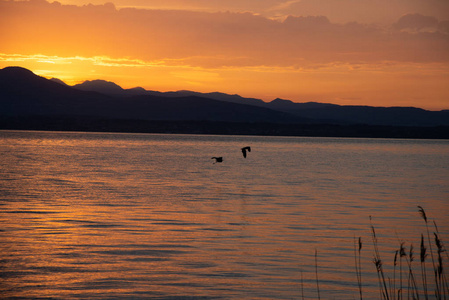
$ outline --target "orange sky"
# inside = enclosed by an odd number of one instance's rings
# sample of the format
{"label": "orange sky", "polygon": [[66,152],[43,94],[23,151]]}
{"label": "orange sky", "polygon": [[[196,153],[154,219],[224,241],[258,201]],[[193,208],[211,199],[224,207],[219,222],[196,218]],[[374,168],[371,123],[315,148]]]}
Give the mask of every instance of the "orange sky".
{"label": "orange sky", "polygon": [[445,0],[165,0],[116,0],[113,4],[98,0],[71,0],[48,2],[44,0],[16,1],[0,0],[0,68],[13,65],[25,67],[42,76],[59,78],[71,85],[85,80],[102,79],[113,81],[125,88],[141,86],[147,89],[163,91],[187,89],[203,92],[217,91],[262,99],[268,102],[278,97],[298,102],[316,101],[352,105],[395,106],[414,106],[434,110],[449,109],[449,1]]}

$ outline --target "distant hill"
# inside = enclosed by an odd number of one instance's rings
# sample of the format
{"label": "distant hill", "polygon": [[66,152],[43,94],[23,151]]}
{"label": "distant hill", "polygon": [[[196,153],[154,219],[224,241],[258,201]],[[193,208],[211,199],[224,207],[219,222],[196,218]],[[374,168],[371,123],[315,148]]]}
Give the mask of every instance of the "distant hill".
{"label": "distant hill", "polygon": [[90,81],[86,81],[80,84],[74,85],[73,88],[85,91],[93,91],[116,97],[131,96],[138,96],[149,95],[167,97],[180,97],[195,96],[217,100],[235,103],[259,106],[266,106],[265,102],[259,99],[251,98],[245,98],[238,95],[231,95],[219,92],[203,93],[185,90],[166,92],[162,92],[146,90],[141,87],[137,87],[129,89],[124,89],[115,83],[103,80],[94,80]]}
{"label": "distant hill", "polygon": [[145,89],[138,87],[130,89],[124,89],[118,85],[112,82],[103,80],[93,80],[91,81],[86,81],[80,84],[75,85],[72,87],[79,90],[88,91],[93,91],[107,95],[111,96],[120,97],[133,96],[150,95],[154,95],[150,91],[146,91]]}
{"label": "distant hill", "polygon": [[277,99],[270,102],[221,93],[201,93],[189,91],[165,92],[149,91],[142,88],[124,89],[114,83],[101,80],[88,81],[72,87],[57,79],[48,80],[20,67],[8,67],[0,70],[0,129],[72,130],[177,133],[240,134],[273,135],[374,137],[439,138],[449,138],[449,110],[429,111],[418,108],[406,107],[343,106],[316,102],[296,103],[289,100]]}
{"label": "distant hill", "polygon": [[344,106],[326,103],[309,102],[303,103],[297,103],[279,98],[267,103],[259,99],[242,97],[238,95],[231,95],[217,92],[209,93],[202,93],[190,91],[159,92],[146,90],[140,87],[132,89],[124,89],[114,83],[101,80],[94,80],[73,86],[74,88],[86,91],[94,91],[117,97],[137,95],[150,95],[174,98],[191,96],[202,97],[222,101],[263,107],[297,116],[312,123],[343,124],[359,124],[389,126],[432,126],[449,125],[449,110],[435,111],[428,111],[423,109],[411,107],[383,107],[361,106]]}
{"label": "distant hill", "polygon": [[[250,105],[233,103],[215,100],[197,96],[173,97],[166,97],[150,95],[129,96],[129,90],[123,91],[127,96],[119,97],[117,93],[122,93],[121,88],[113,83],[109,83],[102,81],[96,81],[83,84],[81,91],[80,86],[70,87],[54,81],[48,80],[34,74],[30,71],[19,67],[10,67],[0,70],[0,99],[1,115],[8,116],[87,116],[92,117],[137,120],[185,120],[190,121],[195,120],[229,122],[263,122],[286,123],[304,123],[308,120],[287,113]],[[95,86],[97,91],[87,91],[89,86]],[[99,87],[108,93],[97,92]],[[111,96],[113,90],[116,96]]]}
{"label": "distant hill", "polygon": [[330,122],[334,121],[340,124],[359,124],[389,126],[432,126],[449,125],[449,110],[435,111],[428,111],[423,109],[412,107],[383,107],[361,106],[343,106],[331,104],[326,104],[313,102],[303,103],[294,103],[290,101],[277,99],[269,103],[265,107],[280,111],[288,112],[301,117],[306,117],[315,120],[326,120]]}
{"label": "distant hill", "polygon": [[61,80],[57,78],[52,78],[49,80],[63,85],[68,85],[66,83]]}

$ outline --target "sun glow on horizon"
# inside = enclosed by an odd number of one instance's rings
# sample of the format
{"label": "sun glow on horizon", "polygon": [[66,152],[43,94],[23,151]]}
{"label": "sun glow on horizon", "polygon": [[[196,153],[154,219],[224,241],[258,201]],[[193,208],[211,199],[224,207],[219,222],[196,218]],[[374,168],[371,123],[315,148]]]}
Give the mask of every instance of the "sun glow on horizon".
{"label": "sun glow on horizon", "polygon": [[[71,57],[48,56],[43,54],[29,55],[0,53],[0,67],[17,65],[31,70],[38,75],[48,78],[58,78],[70,86],[89,80],[101,79],[114,82],[124,88],[142,87],[148,90],[155,90],[163,92],[181,90],[192,90],[200,92],[222,92],[270,101],[276,98],[288,99],[297,102],[305,102],[314,101],[347,105],[362,105],[367,102],[366,93],[377,102],[372,106],[390,106],[391,101],[381,102],[386,96],[375,89],[378,84],[391,95],[401,96],[396,90],[399,85],[409,86],[410,64],[394,64],[386,62],[382,64],[375,64],[361,68],[351,64],[334,64],[296,68],[262,66],[206,68],[184,64],[182,60],[173,61],[169,60],[149,61],[126,58],[113,58],[105,56],[87,57],[76,56]],[[434,64],[431,70],[427,70],[428,74],[421,74],[430,78],[428,82],[422,81],[422,85],[432,85],[431,79],[440,73],[443,75],[449,73],[449,67],[439,64]],[[421,90],[421,86],[416,88],[414,95],[417,104],[427,97],[428,90]],[[441,106],[414,106],[434,110],[447,109],[442,101]],[[396,106],[410,106],[410,101],[402,103],[398,102]],[[291,86],[293,82],[299,93],[291,92]],[[373,87],[373,79],[380,81]],[[335,80],[336,77],[344,77],[344,80]],[[393,82],[387,90],[388,81]],[[418,64],[411,68],[419,68]],[[269,85],[263,84],[270,81]]]}
{"label": "sun glow on horizon", "polygon": [[[200,92],[221,92],[270,101],[278,97],[300,103],[312,101],[350,105],[391,106],[414,106],[432,110],[449,109],[449,28],[445,20],[418,14],[409,15],[386,28],[359,22],[337,23],[323,15],[297,16],[293,14],[297,6],[309,5],[310,10],[314,0],[300,1],[271,0],[255,5],[243,0],[230,3],[226,12],[224,4],[217,4],[216,10],[210,10],[212,4],[201,1],[154,1],[155,6],[178,6],[179,10],[142,9],[143,1],[119,0],[105,4],[99,0],[90,5],[69,0],[60,2],[36,1],[0,1],[0,35],[2,39],[0,46],[0,67],[15,65],[27,68],[41,76],[58,78],[71,85],[87,80],[100,79],[111,81],[125,88],[140,86],[146,89],[159,91],[192,90]],[[275,19],[261,12],[290,13],[288,18]],[[379,6],[386,0],[374,0]],[[346,5],[351,1],[343,0],[341,4]]]}

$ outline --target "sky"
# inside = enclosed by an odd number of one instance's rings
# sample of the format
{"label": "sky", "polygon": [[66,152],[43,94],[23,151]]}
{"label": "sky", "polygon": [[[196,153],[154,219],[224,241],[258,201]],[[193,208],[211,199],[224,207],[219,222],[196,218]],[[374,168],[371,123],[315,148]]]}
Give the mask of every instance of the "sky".
{"label": "sky", "polygon": [[221,92],[270,101],[278,97],[300,103],[312,101],[349,105],[392,106],[413,106],[432,110],[449,109],[449,1],[444,0],[117,0],[110,2],[99,0],[62,0],[58,1],[32,0],[18,1],[0,0],[0,68],[8,66],[21,66],[47,78],[58,78],[71,85],[87,80],[100,79],[112,81],[125,88],[140,86],[150,90],[164,91],[191,90],[201,92]]}

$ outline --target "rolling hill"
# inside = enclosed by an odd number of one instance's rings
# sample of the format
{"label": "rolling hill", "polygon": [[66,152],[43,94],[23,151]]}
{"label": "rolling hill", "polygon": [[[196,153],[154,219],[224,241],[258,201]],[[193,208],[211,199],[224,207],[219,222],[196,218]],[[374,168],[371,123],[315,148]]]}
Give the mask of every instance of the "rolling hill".
{"label": "rolling hill", "polygon": [[94,91],[117,97],[137,95],[150,95],[171,98],[188,97],[192,96],[196,97],[200,97],[232,103],[243,104],[267,108],[299,117],[304,122],[306,119],[310,123],[343,124],[358,124],[388,126],[434,126],[449,125],[449,110],[435,111],[430,111],[419,108],[411,107],[383,107],[361,106],[346,106],[324,103],[311,102],[301,103],[295,103],[289,100],[277,99],[267,103],[259,99],[251,98],[245,98],[238,95],[231,95],[217,92],[209,93],[202,93],[190,91],[163,92],[149,91],[142,88],[124,89],[114,83],[101,80],[89,81],[73,86],[76,89],[87,91]]}
{"label": "rolling hill", "polygon": [[0,129],[76,130],[91,131],[115,131],[138,132],[230,134],[285,135],[372,137],[449,138],[449,110],[429,111],[419,108],[403,107],[342,106],[333,104],[309,102],[305,103],[295,103],[289,100],[277,99],[270,102],[221,93],[203,93],[188,91],[166,92],[149,91],[142,88],[124,89],[114,83],[101,80],[88,81],[74,86],[69,86],[57,79],[48,79],[38,76],[26,69],[19,67],[8,67],[0,70]]}
{"label": "rolling hill", "polygon": [[114,96],[96,91],[88,91],[62,84],[36,75],[26,69],[15,67],[10,67],[0,70],[0,80],[1,116],[41,116],[90,117],[135,120],[168,120],[197,121],[243,122],[301,123],[307,120],[285,112],[276,111],[268,108],[216,100],[198,96],[184,96],[168,97],[153,95],[144,95],[132,96],[128,95]]}

